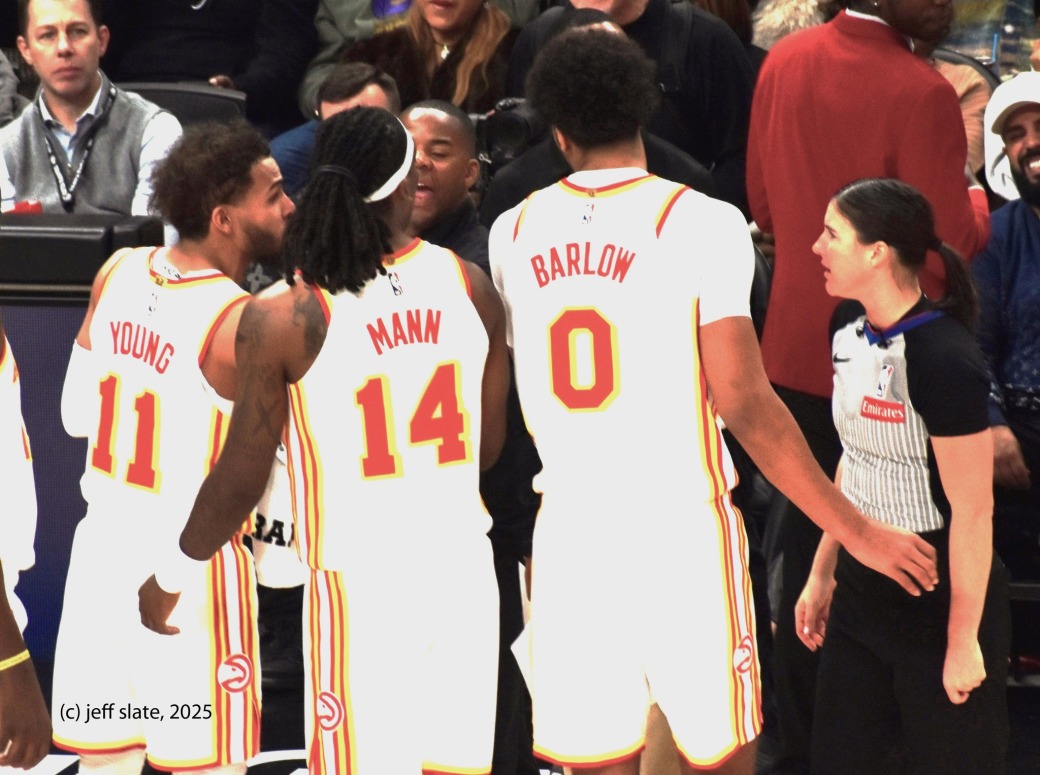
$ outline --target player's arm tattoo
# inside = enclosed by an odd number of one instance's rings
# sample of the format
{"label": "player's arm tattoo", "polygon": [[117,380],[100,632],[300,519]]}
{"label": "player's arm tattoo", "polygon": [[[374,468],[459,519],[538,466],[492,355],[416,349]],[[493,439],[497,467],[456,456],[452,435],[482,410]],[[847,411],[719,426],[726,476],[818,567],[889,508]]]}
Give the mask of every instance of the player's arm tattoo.
{"label": "player's arm tattoo", "polygon": [[294,326],[303,328],[305,354],[308,359],[313,359],[321,349],[326,337],[328,326],[324,312],[313,291],[303,294],[297,295],[294,300],[292,322]]}
{"label": "player's arm tattoo", "polygon": [[285,385],[281,370],[271,357],[275,349],[270,341],[265,341],[264,330],[269,323],[270,313],[255,304],[249,304],[244,311],[236,335],[236,359],[239,371],[239,391],[236,403],[236,412],[241,412],[250,419],[249,432],[253,437],[262,435],[276,442],[281,438],[284,419],[276,416]]}

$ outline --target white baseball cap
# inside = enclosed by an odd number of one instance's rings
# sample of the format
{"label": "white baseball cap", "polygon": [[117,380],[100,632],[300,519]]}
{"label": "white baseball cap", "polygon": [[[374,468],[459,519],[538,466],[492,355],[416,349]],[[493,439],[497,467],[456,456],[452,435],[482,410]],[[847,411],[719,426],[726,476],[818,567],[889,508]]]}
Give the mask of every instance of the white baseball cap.
{"label": "white baseball cap", "polygon": [[1001,135],[1006,119],[1019,108],[1029,105],[1040,107],[1040,72],[1028,71],[1020,73],[1013,78],[1000,84],[993,92],[985,110],[984,123],[994,134]]}

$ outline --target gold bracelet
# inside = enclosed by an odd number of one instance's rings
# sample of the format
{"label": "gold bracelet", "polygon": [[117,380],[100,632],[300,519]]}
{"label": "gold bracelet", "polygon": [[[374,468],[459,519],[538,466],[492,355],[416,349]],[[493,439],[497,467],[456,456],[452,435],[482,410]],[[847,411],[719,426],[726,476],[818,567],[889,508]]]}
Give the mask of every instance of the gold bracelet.
{"label": "gold bracelet", "polygon": [[27,648],[21,652],[0,662],[0,672],[8,669],[30,659],[30,654]]}

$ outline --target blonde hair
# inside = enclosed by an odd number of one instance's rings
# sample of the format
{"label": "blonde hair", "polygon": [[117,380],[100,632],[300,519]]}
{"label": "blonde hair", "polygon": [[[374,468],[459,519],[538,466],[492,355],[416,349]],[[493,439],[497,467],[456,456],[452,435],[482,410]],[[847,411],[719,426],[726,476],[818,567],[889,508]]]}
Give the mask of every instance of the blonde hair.
{"label": "blonde hair", "polygon": [[[455,76],[455,90],[450,101],[464,110],[472,89],[474,98],[490,88],[487,69],[495,51],[508,32],[511,24],[508,16],[500,9],[484,1],[483,7],[474,18],[470,29],[460,42],[464,47],[461,60],[457,64]],[[431,31],[416,3],[413,3],[408,12],[408,30],[416,45],[424,64],[427,79],[431,78],[440,60]]]}

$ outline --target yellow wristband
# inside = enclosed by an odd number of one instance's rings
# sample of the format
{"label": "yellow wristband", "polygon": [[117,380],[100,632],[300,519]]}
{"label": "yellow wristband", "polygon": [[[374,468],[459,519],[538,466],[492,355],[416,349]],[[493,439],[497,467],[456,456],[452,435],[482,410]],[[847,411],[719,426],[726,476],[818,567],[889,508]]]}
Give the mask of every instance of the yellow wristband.
{"label": "yellow wristband", "polygon": [[4,660],[0,661],[0,672],[17,665],[30,659],[30,654],[27,648],[23,650],[23,651],[15,655]]}

